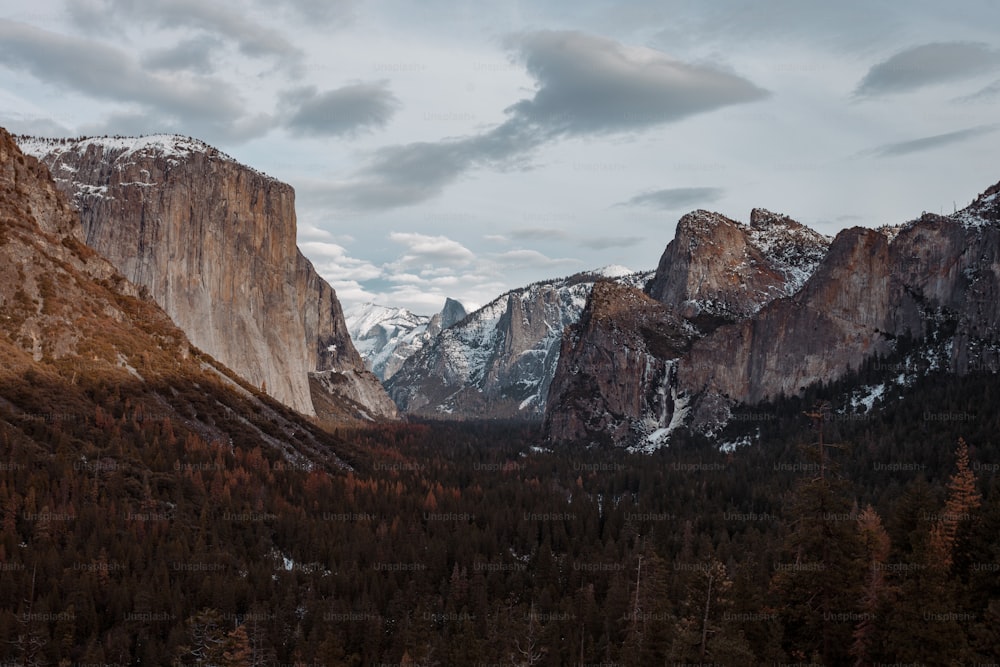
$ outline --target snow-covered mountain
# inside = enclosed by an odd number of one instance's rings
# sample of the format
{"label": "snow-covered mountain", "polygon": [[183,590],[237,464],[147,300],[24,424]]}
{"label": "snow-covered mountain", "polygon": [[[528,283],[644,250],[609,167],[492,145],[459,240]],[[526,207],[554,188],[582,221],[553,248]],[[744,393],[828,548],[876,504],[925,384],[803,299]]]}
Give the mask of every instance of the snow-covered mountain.
{"label": "snow-covered mountain", "polygon": [[444,331],[407,360],[386,384],[391,396],[405,412],[426,416],[462,418],[541,418],[558,359],[563,330],[578,320],[596,280],[609,279],[628,285],[641,287],[653,276],[652,272],[637,273],[620,266],[611,266],[561,279],[540,282],[508,292]]}
{"label": "snow-covered mountain", "polygon": [[384,382],[393,376],[407,359],[423,347],[443,330],[464,318],[467,314],[463,305],[458,301],[448,298],[440,312],[431,317],[413,313],[407,309],[384,306],[372,303],[366,303],[351,309],[345,316],[347,327],[355,346],[370,370]]}

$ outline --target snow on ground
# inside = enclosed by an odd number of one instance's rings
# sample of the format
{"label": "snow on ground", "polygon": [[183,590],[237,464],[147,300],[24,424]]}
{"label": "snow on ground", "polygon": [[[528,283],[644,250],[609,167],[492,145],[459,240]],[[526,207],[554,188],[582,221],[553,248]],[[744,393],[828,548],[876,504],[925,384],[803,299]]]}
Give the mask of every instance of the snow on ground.
{"label": "snow on ground", "polygon": [[881,398],[885,392],[885,384],[884,383],[871,387],[866,387],[861,390],[860,395],[854,395],[851,399],[851,405],[856,409],[863,406],[865,412],[870,411],[874,405],[875,401]]}

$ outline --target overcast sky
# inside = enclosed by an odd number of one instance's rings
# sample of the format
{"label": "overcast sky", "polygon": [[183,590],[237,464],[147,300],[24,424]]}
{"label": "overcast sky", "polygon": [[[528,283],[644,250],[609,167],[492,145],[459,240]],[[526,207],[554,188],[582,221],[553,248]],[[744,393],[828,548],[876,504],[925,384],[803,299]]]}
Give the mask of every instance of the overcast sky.
{"label": "overcast sky", "polygon": [[58,136],[171,132],[195,136],[296,188],[299,244],[348,307],[369,300],[431,314],[450,296],[478,307],[509,288],[611,264],[651,270],[684,212],[703,207],[746,221],[753,206],[783,212],[831,236],[844,227],[901,223],[926,211],[949,212],[1000,179],[1000,2],[939,0],[808,2],[797,0],[472,2],[448,1],[273,0],[0,0],[0,124],[14,132]]}

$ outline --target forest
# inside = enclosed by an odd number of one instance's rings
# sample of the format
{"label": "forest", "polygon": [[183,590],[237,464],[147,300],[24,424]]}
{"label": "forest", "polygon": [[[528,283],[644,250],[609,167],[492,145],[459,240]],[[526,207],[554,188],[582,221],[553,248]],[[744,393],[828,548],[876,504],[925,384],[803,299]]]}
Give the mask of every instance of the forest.
{"label": "forest", "polygon": [[[868,412],[843,412],[838,397],[877,369],[878,359],[858,375],[734,415],[727,437],[744,433],[751,443],[725,453],[704,437],[682,432],[665,448],[647,456],[599,447],[550,446],[535,424],[512,422],[416,422],[341,429],[323,436],[330,464],[293,459],[251,437],[209,442],[114,381],[81,379],[71,402],[36,377],[0,391],[0,663],[15,665],[512,665],[987,664],[1000,657],[1000,503],[996,376],[931,374]],[[202,420],[228,418],[193,387],[187,399]]]}

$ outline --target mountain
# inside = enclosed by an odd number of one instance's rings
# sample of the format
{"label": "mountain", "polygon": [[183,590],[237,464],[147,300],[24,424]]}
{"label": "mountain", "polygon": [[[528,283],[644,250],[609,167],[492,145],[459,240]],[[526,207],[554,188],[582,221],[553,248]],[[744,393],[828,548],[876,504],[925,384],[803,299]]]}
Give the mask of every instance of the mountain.
{"label": "mountain", "polygon": [[747,225],[717,213],[700,210],[684,215],[678,222],[674,239],[666,246],[655,273],[642,292],[636,289],[606,287],[589,301],[578,325],[568,330],[562,342],[561,359],[545,410],[545,431],[552,440],[624,443],[646,449],[665,443],[672,431],[684,424],[692,405],[677,385],[678,359],[699,339],[719,327],[752,317],[771,301],[797,292],[828,252],[831,240],[786,216],[755,208]]}
{"label": "mountain", "polygon": [[458,301],[448,298],[440,312],[431,317],[415,314],[404,308],[394,308],[367,302],[346,313],[345,321],[352,340],[367,367],[382,381],[388,380],[401,367],[403,363],[442,331],[464,318],[467,314],[463,305]]}
{"label": "mountain", "polygon": [[[735,407],[802,393],[809,385],[836,380],[874,355],[893,353],[906,340],[925,340],[945,356],[944,367],[960,374],[972,367],[996,367],[1000,332],[1000,256],[998,186],[991,187],[965,210],[947,217],[930,214],[895,228],[844,230],[831,242],[784,217],[755,210],[749,227],[700,211],[682,218],[648,291],[666,306],[658,318],[662,326],[676,327],[679,316],[700,329],[687,348],[676,346],[654,352],[648,366],[654,371],[621,368],[607,326],[568,332],[557,376],[580,375],[563,391],[550,394],[546,417],[547,433],[554,440],[598,439],[598,429],[585,433],[579,424],[599,424],[610,419],[632,424],[628,432],[617,428],[614,442],[641,447],[665,443],[664,434],[680,425],[677,415],[683,414],[683,424],[708,435],[719,432]],[[625,405],[609,400],[606,385],[613,376],[646,400]],[[648,323],[619,318],[613,326],[637,336]],[[596,319],[607,307],[590,300],[581,321]],[[596,393],[586,397],[572,389],[590,383]]]}
{"label": "mountain", "polygon": [[[244,165],[200,141],[170,134],[135,138],[107,137],[65,140],[18,137],[21,149],[43,161],[54,175],[56,185],[70,197],[79,211],[85,242],[109,260],[130,281],[143,287],[195,344],[256,387],[303,414],[332,419],[346,417],[395,417],[396,411],[374,375],[367,370],[350,339],[337,296],[297,248],[293,188]],[[349,416],[332,408],[352,404]]]}
{"label": "mountain", "polygon": [[579,321],[568,326],[562,338],[560,356],[548,396],[545,427],[549,433],[557,433],[562,440],[612,443],[630,439],[635,429],[633,422],[639,422],[643,434],[655,442],[668,435],[684,419],[685,407],[675,394],[675,359],[684,352],[698,333],[696,328],[669,308],[634,287],[603,280],[595,284]]}
{"label": "mountain", "polygon": [[[874,230],[854,227],[838,234],[826,258],[802,290],[789,299],[774,302],[749,321],[721,329],[695,344],[679,364],[678,383],[683,391],[713,403],[753,403],[783,395],[796,395],[811,383],[833,381],[875,354],[889,354],[905,339],[923,340],[943,350],[943,368],[960,375],[972,368],[997,368],[1000,339],[1000,186],[992,186],[964,210],[946,217],[928,213],[899,227]],[[726,417],[727,409],[713,408],[695,415],[695,425],[708,426]]]}
{"label": "mountain", "polygon": [[60,443],[60,458],[74,453],[98,460],[121,457],[122,432],[148,427],[158,432],[162,442],[214,443],[232,447],[234,442],[248,449],[258,446],[300,466],[339,464],[332,439],[298,414],[271,399],[193,346],[168,315],[103,257],[82,242],[84,231],[72,206],[36,158],[22,154],[7,131],[0,129],[0,400],[0,429],[5,444],[43,459],[50,454],[50,439]]}
{"label": "mountain", "polygon": [[737,321],[752,315],[773,299],[795,293],[812,273],[827,252],[831,240],[786,216],[755,208],[751,212],[749,226],[716,213],[699,210],[683,216],[678,223],[674,239],[666,247],[647,292],[651,297],[675,308],[682,316],[706,325]]}
{"label": "mountain", "polygon": [[651,275],[629,272],[621,267],[607,267],[595,272],[587,272],[561,279],[541,282],[508,292],[446,329],[403,363],[402,367],[385,383],[389,393],[403,412],[428,417],[473,418],[514,418],[541,419],[559,355],[563,329],[577,321],[595,282],[610,275],[627,284],[645,284]]}

